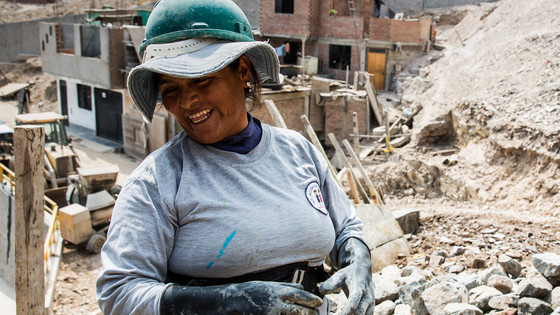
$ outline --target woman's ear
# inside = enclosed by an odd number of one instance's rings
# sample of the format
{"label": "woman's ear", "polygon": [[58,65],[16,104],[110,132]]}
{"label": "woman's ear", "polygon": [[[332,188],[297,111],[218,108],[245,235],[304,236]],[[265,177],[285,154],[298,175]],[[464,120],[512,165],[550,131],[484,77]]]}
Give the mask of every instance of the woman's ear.
{"label": "woman's ear", "polygon": [[251,64],[250,60],[246,55],[242,55],[240,58],[239,68],[238,70],[240,78],[241,81],[245,83],[246,82],[251,82]]}

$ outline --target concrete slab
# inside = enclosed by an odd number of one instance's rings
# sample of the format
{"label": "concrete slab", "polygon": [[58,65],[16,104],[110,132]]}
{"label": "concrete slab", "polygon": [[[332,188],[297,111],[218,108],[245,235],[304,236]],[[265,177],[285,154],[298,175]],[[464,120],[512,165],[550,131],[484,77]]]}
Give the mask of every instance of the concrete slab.
{"label": "concrete slab", "polygon": [[16,313],[15,289],[6,282],[0,277],[0,309],[2,310],[2,314],[11,315],[15,315]]}

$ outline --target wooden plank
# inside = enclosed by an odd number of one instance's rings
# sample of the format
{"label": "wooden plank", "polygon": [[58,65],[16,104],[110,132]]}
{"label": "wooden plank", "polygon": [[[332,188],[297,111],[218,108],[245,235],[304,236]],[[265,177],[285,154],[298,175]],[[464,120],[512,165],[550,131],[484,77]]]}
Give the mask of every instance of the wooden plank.
{"label": "wooden plank", "polygon": [[[389,132],[389,136],[391,136],[401,125],[402,118],[399,118],[388,128]],[[387,130],[378,141],[379,143],[383,143],[385,140],[386,142]],[[387,120],[388,122],[388,119]]]}
{"label": "wooden plank", "polygon": [[346,172],[346,174],[348,177],[349,182],[350,184],[352,195],[356,204],[359,204],[360,202],[360,201],[356,186],[354,182],[354,177],[353,179],[352,173],[349,168],[345,168]]}
{"label": "wooden plank", "polygon": [[11,95],[23,89],[28,87],[30,84],[26,83],[8,83],[7,85],[0,87],[0,97],[6,97]]}
{"label": "wooden plank", "polygon": [[139,60],[142,61],[142,56],[139,55],[139,48],[143,41],[145,37],[145,29],[144,27],[134,26],[128,26],[126,27],[129,33],[132,42]]}
{"label": "wooden plank", "polygon": [[358,169],[365,181],[369,189],[370,195],[373,199],[373,203],[378,204],[382,204],[380,196],[374,187],[374,186],[371,180],[367,174],[364,168],[355,152],[353,150],[348,140],[344,139],[342,142],[345,147],[354,161]]}
{"label": "wooden plank", "polygon": [[325,159],[332,174],[338,184],[342,187],[339,180],[338,179],[336,170],[334,168],[330,162],[317,136],[306,115],[302,115],[301,118],[304,128],[313,145],[319,150]]}
{"label": "wooden plank", "polygon": [[264,100],[265,104],[273,120],[276,127],[287,129],[287,126],[283,118],[275,104],[274,101],[270,100]]}
{"label": "wooden plank", "polygon": [[44,221],[44,179],[43,175],[44,169],[44,127],[32,126],[17,126],[14,132],[15,187],[15,268],[16,314],[45,314],[44,271],[44,241],[43,237]]}
{"label": "wooden plank", "polygon": [[331,142],[335,148],[335,154],[339,154],[337,155],[342,159],[344,164],[346,168],[348,168],[351,173],[352,171],[352,175],[355,180],[358,191],[365,203],[372,203],[372,202],[367,195],[363,187],[353,172],[352,167],[349,162],[344,153],[338,141],[334,135],[333,133],[329,133],[328,136]]}
{"label": "wooden plank", "polygon": [[358,117],[356,112],[353,112],[353,131],[354,135],[353,138],[354,150],[358,155],[360,152],[360,140],[358,124]]}
{"label": "wooden plank", "polygon": [[365,88],[368,96],[369,102],[369,103],[374,113],[374,115],[380,126],[383,126],[384,124],[382,109],[379,104],[376,95],[375,91],[370,80],[369,74],[365,75],[366,79]]}

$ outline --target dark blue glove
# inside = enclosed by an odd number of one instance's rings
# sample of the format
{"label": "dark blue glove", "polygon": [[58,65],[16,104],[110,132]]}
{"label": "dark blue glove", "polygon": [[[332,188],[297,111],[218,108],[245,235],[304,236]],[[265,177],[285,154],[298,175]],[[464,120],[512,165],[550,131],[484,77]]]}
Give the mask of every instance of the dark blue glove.
{"label": "dark blue glove", "polygon": [[319,288],[319,292],[322,294],[336,293],[343,289],[348,299],[347,303],[339,314],[343,315],[348,314],[374,314],[375,299],[374,292],[374,286],[371,271],[371,256],[368,248],[361,240],[354,238],[350,238],[342,244],[338,252],[338,262],[336,267],[340,268],[334,275],[323,283]]}
{"label": "dark blue glove", "polygon": [[251,281],[242,283],[212,286],[185,286],[174,284],[167,287],[160,300],[160,314],[290,314],[318,314],[314,309],[322,305],[322,299],[304,290],[300,284],[258,281]]}

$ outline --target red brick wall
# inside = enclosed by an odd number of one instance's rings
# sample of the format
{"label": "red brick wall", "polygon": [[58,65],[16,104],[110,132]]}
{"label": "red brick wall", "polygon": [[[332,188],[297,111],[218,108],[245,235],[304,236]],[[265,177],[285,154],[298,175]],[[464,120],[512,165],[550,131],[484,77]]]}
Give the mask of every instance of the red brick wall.
{"label": "red brick wall", "polygon": [[261,31],[263,34],[286,35],[291,35],[300,36],[302,33],[311,34],[310,22],[313,15],[311,11],[312,6],[310,2],[314,0],[302,0],[294,1],[294,14],[279,13],[275,13],[275,0],[261,0]]}
{"label": "red brick wall", "polygon": [[363,19],[359,17],[341,16],[327,16],[322,18],[321,31],[321,36],[325,37],[338,38],[363,39]]}
{"label": "red brick wall", "polygon": [[422,42],[421,33],[421,26],[420,22],[410,21],[392,20],[391,33],[391,40],[401,42]]}
{"label": "red brick wall", "polygon": [[370,18],[369,29],[369,39],[375,40],[386,41],[391,41],[391,21],[393,20],[381,18]]}
{"label": "red brick wall", "polygon": [[423,27],[421,23],[416,21],[411,21],[393,20],[381,18],[371,18],[369,24],[369,39],[385,41],[395,41],[409,43],[415,43],[424,41],[423,38],[427,36],[421,33]]}
{"label": "red brick wall", "polygon": [[344,100],[340,98],[334,101],[327,101],[324,107],[325,115],[325,129],[324,133],[326,145],[331,145],[327,135],[332,132],[340,143],[345,139],[350,139],[352,138],[348,135],[354,132],[352,130],[353,126],[353,112],[356,112],[358,116],[358,122],[359,134],[366,134],[368,126],[368,109],[366,100],[355,100],[351,98],[348,101],[347,111],[346,109],[345,111]]}
{"label": "red brick wall", "polygon": [[[301,115],[305,114],[305,98],[309,98],[309,94],[305,94],[305,97],[301,94],[291,96],[289,92],[282,94],[284,99],[278,100],[273,100],[283,118],[288,128],[298,131],[302,131],[303,127],[301,119]],[[274,94],[268,99],[266,95],[262,95],[263,106],[250,114],[267,124],[274,125],[273,121],[263,100],[274,98]]]}

